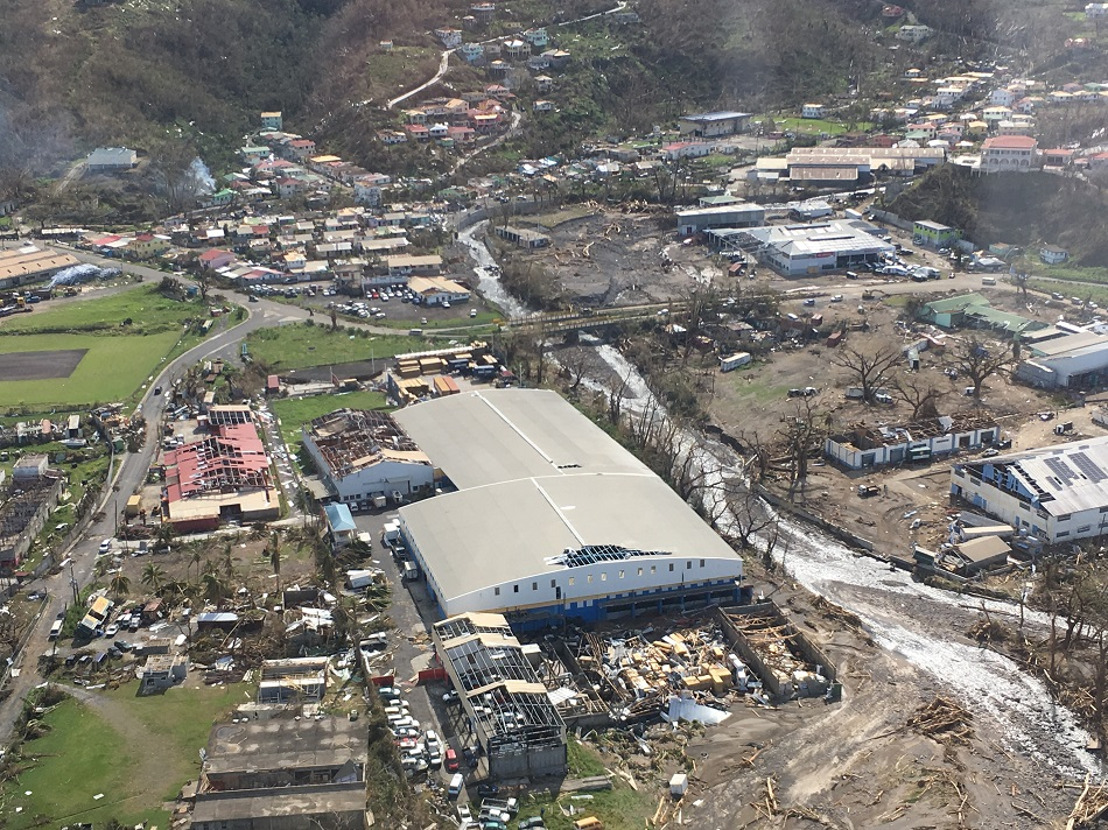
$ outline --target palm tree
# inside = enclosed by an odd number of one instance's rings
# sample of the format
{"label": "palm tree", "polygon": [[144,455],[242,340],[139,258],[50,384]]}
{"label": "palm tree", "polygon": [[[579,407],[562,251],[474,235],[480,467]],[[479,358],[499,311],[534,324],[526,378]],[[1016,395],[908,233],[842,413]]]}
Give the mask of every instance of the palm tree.
{"label": "palm tree", "polygon": [[121,597],[125,596],[129,593],[130,587],[130,579],[121,572],[117,571],[113,576],[109,585],[110,591],[114,594]]}
{"label": "palm tree", "polygon": [[200,573],[200,565],[203,560],[203,555],[202,551],[199,547],[195,547],[192,552],[188,565],[186,568],[186,577],[187,579],[188,567],[195,565],[196,567],[196,577],[198,580]]}
{"label": "palm tree", "polygon": [[165,583],[166,577],[164,570],[159,565],[152,563],[148,563],[144,569],[141,578],[141,582],[148,587],[156,594]]}
{"label": "palm tree", "polygon": [[227,595],[228,591],[228,586],[217,570],[212,568],[205,570],[201,580],[205,598],[218,605]]}

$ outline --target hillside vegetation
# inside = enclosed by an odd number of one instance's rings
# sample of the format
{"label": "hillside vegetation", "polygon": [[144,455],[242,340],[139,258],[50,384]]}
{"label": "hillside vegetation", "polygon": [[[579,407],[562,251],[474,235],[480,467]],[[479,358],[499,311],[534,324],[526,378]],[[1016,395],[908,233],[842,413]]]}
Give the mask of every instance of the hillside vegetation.
{"label": "hillside vegetation", "polygon": [[929,219],[961,229],[964,235],[982,247],[996,241],[1027,247],[1039,243],[1058,245],[1070,251],[1072,264],[1087,267],[1108,267],[1108,240],[1102,231],[1104,213],[1108,200],[1099,188],[1083,180],[1045,173],[978,175],[963,167],[945,165],[923,176],[915,186],[897,196],[888,208],[908,220]]}

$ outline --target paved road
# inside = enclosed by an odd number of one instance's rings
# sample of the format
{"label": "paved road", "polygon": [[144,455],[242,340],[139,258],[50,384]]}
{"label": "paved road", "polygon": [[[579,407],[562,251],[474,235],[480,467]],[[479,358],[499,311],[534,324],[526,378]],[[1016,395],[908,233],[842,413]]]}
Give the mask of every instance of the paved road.
{"label": "paved road", "polygon": [[436,73],[431,79],[395,98],[387,102],[386,109],[391,109],[397,104],[423,91],[437,83],[441,80],[448,70],[449,66],[449,59],[454,50],[448,49],[442,52],[439,68]]}
{"label": "paved road", "polygon": [[81,539],[71,545],[63,554],[71,558],[72,566],[59,574],[31,583],[32,588],[44,587],[49,593],[47,604],[25,647],[16,658],[16,665],[22,670],[10,683],[11,694],[0,706],[0,744],[7,741],[26,694],[42,681],[37,669],[37,659],[49,649],[48,634],[53,621],[72,599],[71,578],[83,587],[92,580],[100,539],[112,536],[115,530],[115,516],[121,502],[142,484],[155,455],[158,439],[158,429],[166,404],[166,396],[153,394],[154,385],[168,386],[196,362],[217,357],[231,358],[238,354],[238,342],[248,333],[264,326],[279,324],[284,318],[287,309],[279,304],[269,304],[277,308],[252,308],[244,321],[217,334],[162,367],[139,404],[148,426],[145,444],[139,452],[119,454],[114,457],[114,485],[106,490],[99,507],[103,514],[102,518],[91,521]]}

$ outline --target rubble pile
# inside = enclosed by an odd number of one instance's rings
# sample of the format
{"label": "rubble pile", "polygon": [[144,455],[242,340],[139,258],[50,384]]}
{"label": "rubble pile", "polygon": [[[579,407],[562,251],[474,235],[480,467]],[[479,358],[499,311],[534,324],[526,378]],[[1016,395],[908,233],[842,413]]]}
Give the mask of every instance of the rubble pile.
{"label": "rubble pile", "polygon": [[772,681],[767,683],[784,699],[822,696],[828,692],[829,682],[824,666],[815,664],[805,658],[797,645],[799,634],[795,628],[778,614],[743,613],[739,614],[728,613],[727,617],[747,646],[757,657],[766,672],[773,673]]}

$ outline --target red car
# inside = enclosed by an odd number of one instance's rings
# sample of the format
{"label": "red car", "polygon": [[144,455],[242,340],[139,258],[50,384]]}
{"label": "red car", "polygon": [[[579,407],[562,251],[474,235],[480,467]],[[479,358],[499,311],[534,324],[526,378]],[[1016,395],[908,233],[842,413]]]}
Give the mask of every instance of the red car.
{"label": "red car", "polygon": [[452,748],[447,748],[445,755],[445,766],[447,771],[454,772],[459,769],[459,763],[456,751]]}

